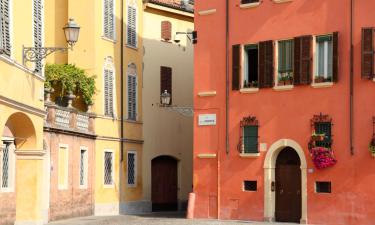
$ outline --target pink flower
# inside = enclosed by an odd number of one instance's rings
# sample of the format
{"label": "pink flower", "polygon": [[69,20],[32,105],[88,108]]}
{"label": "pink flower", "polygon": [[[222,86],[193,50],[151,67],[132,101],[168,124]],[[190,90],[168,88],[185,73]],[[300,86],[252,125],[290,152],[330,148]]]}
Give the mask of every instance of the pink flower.
{"label": "pink flower", "polygon": [[321,169],[329,167],[334,165],[338,162],[337,161],[334,157],[331,150],[323,147],[315,147],[311,149],[312,158],[313,162],[317,169]]}

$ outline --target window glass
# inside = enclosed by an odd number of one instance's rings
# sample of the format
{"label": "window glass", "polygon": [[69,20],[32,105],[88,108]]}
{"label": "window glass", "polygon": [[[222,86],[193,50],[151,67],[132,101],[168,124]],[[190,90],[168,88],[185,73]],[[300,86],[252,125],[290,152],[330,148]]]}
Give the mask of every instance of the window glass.
{"label": "window glass", "polygon": [[246,45],[244,49],[244,76],[243,87],[246,88],[253,88],[251,87],[257,88],[258,86],[258,45]]}
{"label": "window glass", "polygon": [[285,41],[279,41],[278,44],[278,78],[279,84],[292,84],[293,78],[293,66],[294,68],[293,59],[293,40],[287,40]]}
{"label": "window glass", "polygon": [[330,36],[318,36],[316,39],[316,67],[315,82],[331,82],[332,80],[333,64],[333,57],[332,36],[328,35]]}

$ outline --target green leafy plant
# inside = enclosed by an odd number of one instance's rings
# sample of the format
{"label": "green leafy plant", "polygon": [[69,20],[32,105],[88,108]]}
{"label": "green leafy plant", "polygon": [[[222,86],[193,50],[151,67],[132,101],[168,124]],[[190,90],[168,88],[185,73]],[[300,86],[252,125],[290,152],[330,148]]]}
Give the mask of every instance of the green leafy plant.
{"label": "green leafy plant", "polygon": [[85,104],[89,105],[93,103],[93,97],[96,91],[95,82],[95,76],[88,76],[83,69],[81,69],[71,64],[47,64],[45,68],[45,77],[46,79],[44,84],[45,88],[49,88],[53,87],[57,90],[59,90],[59,96],[62,97],[70,93],[71,93],[77,96],[81,96]]}

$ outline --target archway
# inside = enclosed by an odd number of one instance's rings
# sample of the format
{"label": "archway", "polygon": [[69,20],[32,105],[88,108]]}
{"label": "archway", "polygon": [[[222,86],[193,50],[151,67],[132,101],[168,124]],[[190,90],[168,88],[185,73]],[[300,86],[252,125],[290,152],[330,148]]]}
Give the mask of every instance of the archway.
{"label": "archway", "polygon": [[3,136],[9,136],[9,134],[13,135],[17,151],[18,150],[31,150],[35,149],[36,145],[36,134],[34,126],[31,120],[26,114],[19,112],[12,114],[8,119],[3,130]]}
{"label": "archway", "polygon": [[[281,190],[277,188],[276,179],[276,168],[279,154],[281,154],[284,150],[289,153],[282,153],[285,154],[289,154],[293,155],[294,162],[290,162],[292,165],[297,163],[299,167],[300,171],[300,192],[301,190],[300,197],[301,201],[300,212],[300,218],[298,221],[303,224],[307,224],[307,189],[306,184],[307,178],[306,171],[307,165],[305,155],[303,150],[301,146],[296,142],[292,140],[288,139],[281,139],[272,144],[267,153],[264,164],[264,196],[264,217],[266,221],[276,221],[276,192]],[[280,155],[281,162],[279,164],[287,164],[288,160],[282,162],[282,161],[285,156]],[[298,155],[299,162],[300,163],[296,162]]]}
{"label": "archway", "polygon": [[178,210],[178,167],[177,169],[178,162],[175,158],[168,156],[160,156],[155,158],[151,161],[152,167],[151,174],[151,191],[152,207],[152,211],[174,211]]}

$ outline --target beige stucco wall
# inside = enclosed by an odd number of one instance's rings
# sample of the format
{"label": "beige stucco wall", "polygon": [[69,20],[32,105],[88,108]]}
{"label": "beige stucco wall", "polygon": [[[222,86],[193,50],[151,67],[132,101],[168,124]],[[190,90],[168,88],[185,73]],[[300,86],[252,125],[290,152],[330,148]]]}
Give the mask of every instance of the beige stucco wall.
{"label": "beige stucco wall", "polygon": [[179,186],[178,199],[182,201],[187,200],[188,194],[192,189],[192,143],[193,139],[192,134],[193,121],[192,117],[186,117],[181,115],[176,112],[171,112],[160,108],[156,105],[160,100],[160,66],[167,66],[172,68],[172,80],[173,104],[180,106],[193,106],[192,92],[193,88],[193,45],[182,34],[181,39],[180,46],[172,42],[165,42],[161,41],[161,22],[168,19],[172,24],[172,38],[176,31],[183,32],[194,30],[193,17],[184,16],[173,13],[150,8],[146,7],[144,14],[144,37],[143,41],[145,50],[144,60],[143,105],[144,112],[143,115],[144,121],[143,132],[145,141],[144,145],[143,164],[143,183],[144,199],[151,202],[151,160],[156,157],[162,155],[166,155],[171,156],[179,160],[178,165],[178,172]]}

